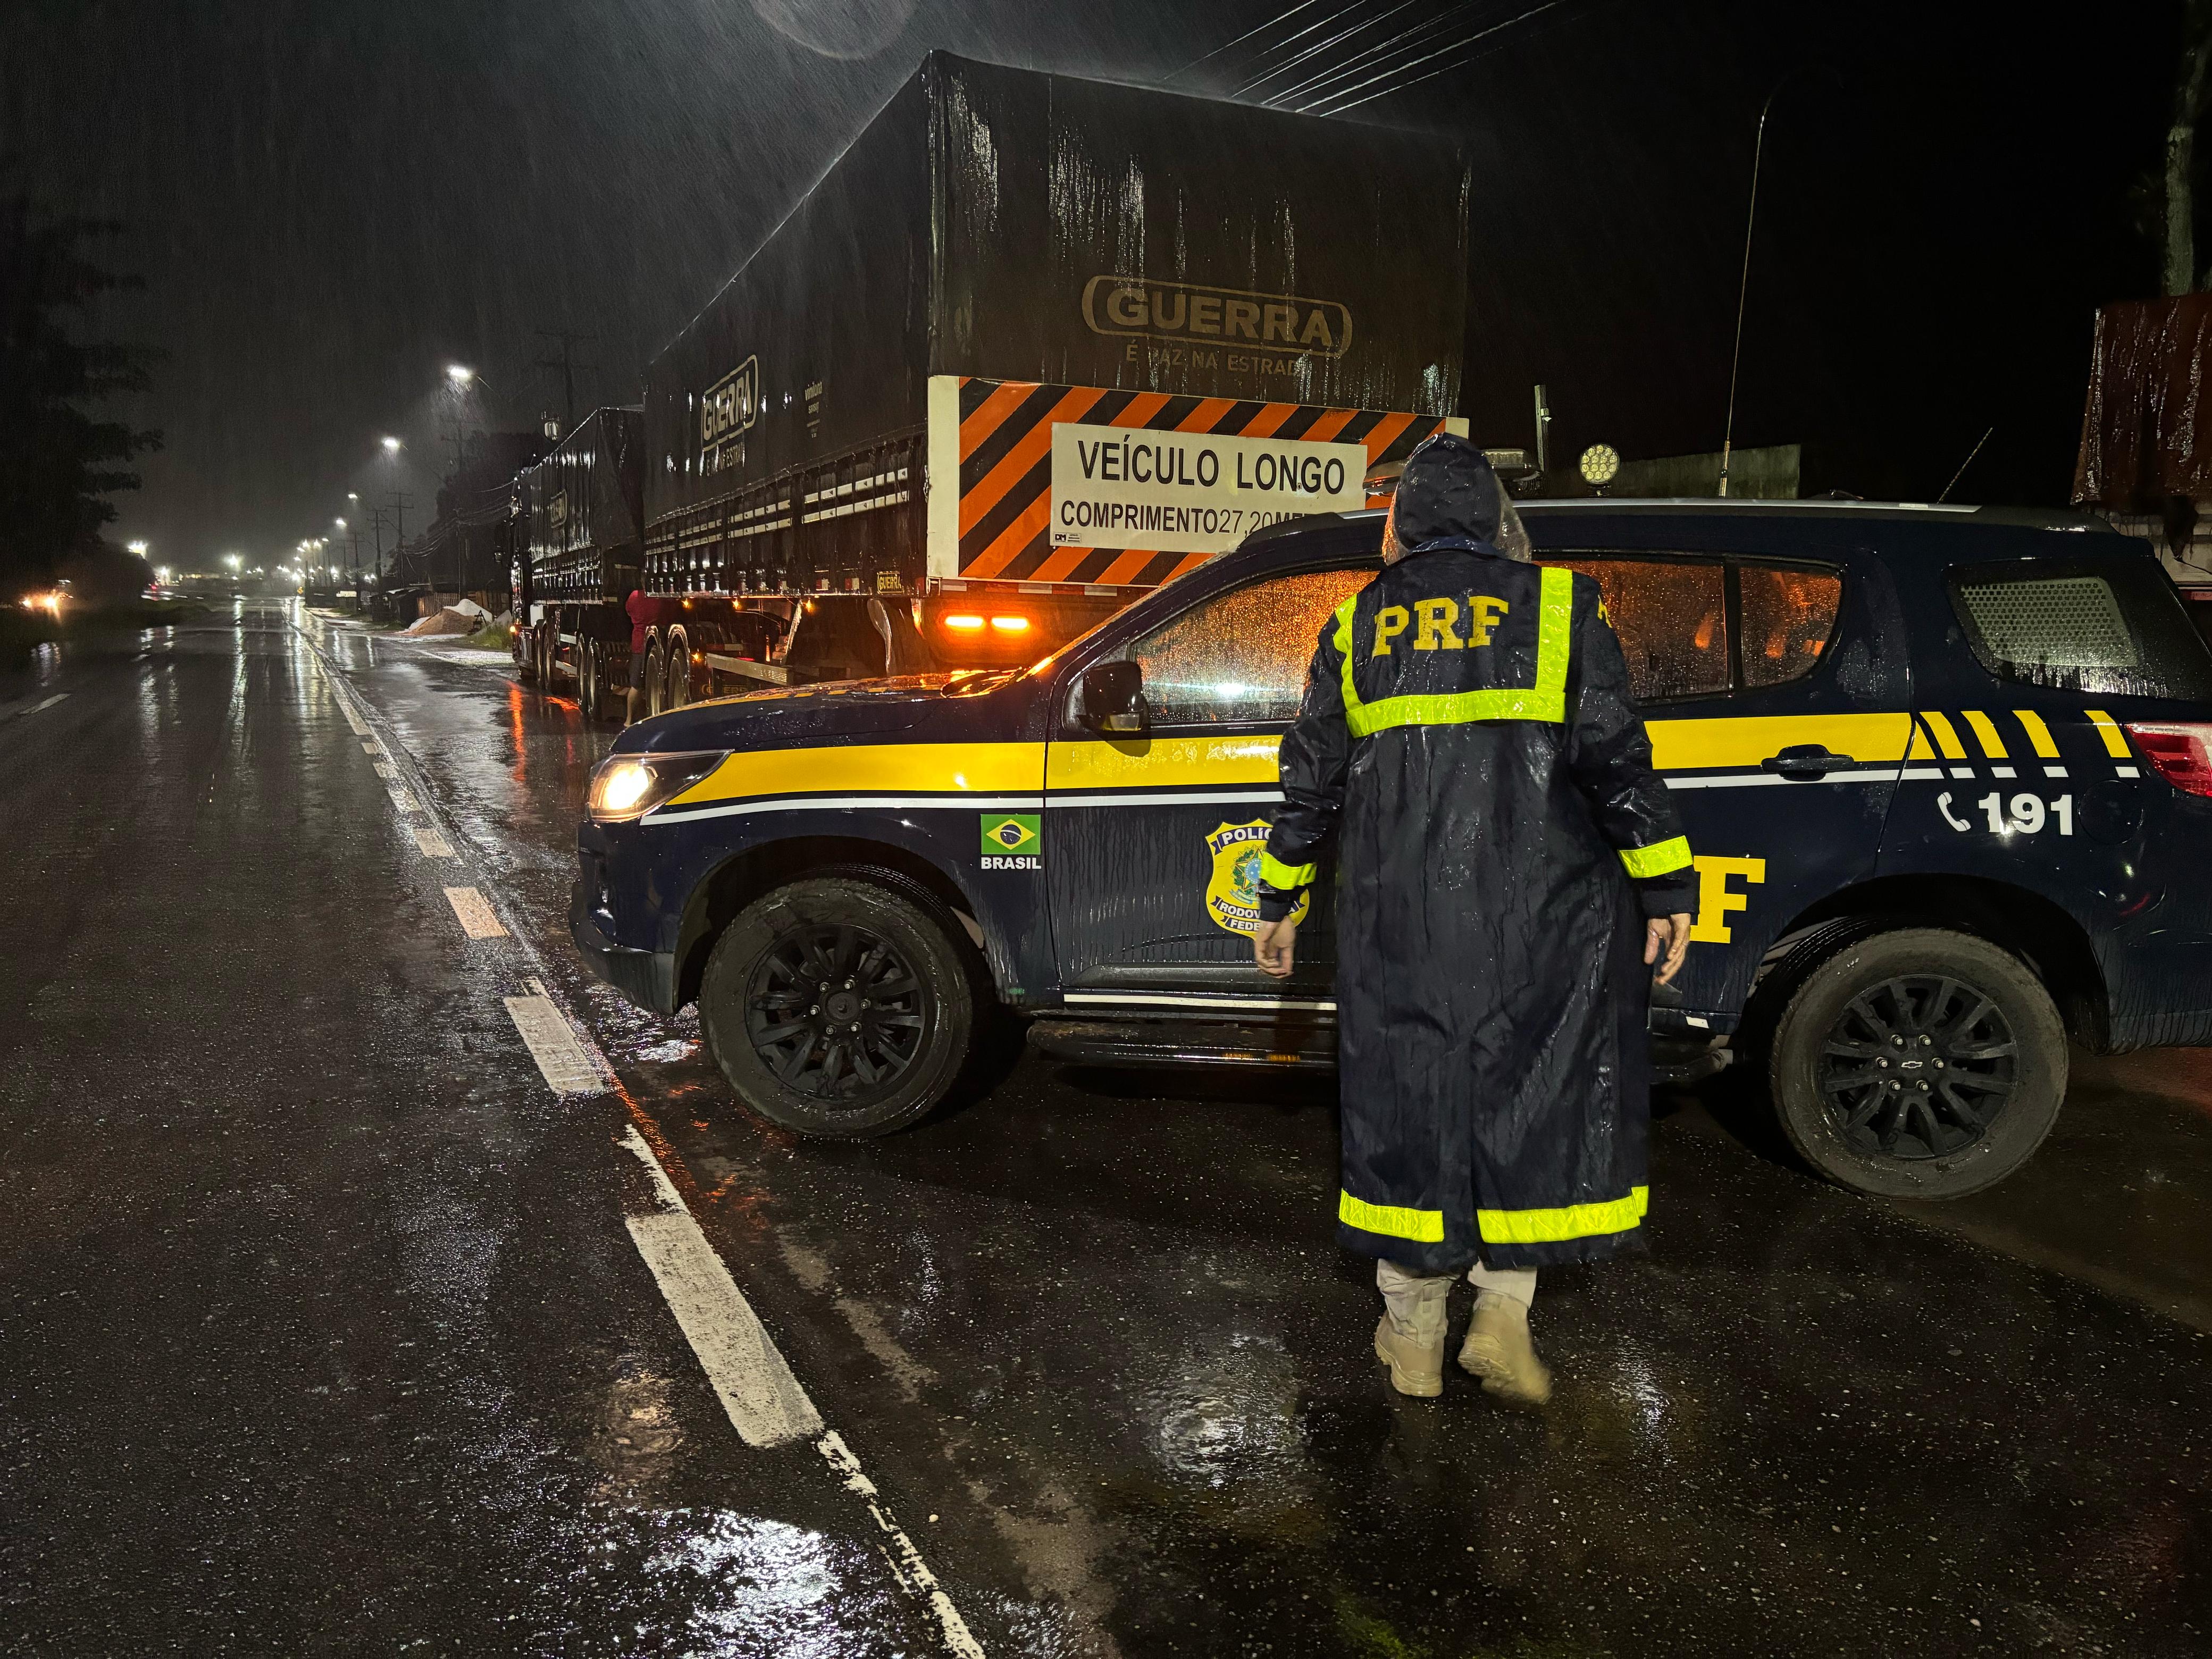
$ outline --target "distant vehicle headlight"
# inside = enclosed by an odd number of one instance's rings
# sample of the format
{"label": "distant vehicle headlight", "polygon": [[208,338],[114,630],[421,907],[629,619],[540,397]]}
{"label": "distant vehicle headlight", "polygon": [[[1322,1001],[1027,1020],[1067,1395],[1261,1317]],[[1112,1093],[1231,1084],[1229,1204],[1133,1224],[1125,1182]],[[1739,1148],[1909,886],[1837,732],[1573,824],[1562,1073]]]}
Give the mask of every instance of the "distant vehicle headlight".
{"label": "distant vehicle headlight", "polygon": [[685,751],[682,752],[617,754],[600,763],[592,773],[588,796],[589,816],[599,822],[621,822],[638,818],[709,774],[730,751]]}

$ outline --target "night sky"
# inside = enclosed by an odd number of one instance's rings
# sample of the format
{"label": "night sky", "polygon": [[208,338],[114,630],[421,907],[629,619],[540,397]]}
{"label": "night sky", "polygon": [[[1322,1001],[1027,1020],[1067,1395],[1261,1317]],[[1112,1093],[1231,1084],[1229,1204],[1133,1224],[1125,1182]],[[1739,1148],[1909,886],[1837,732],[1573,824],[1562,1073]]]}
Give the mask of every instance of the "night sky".
{"label": "night sky", "polygon": [[[97,320],[167,354],[134,416],[167,434],[113,533],[154,542],[157,561],[195,567],[232,548],[272,562],[344,509],[344,493],[410,492],[410,532],[423,524],[441,469],[443,366],[458,360],[482,372],[470,421],[526,428],[562,401],[536,330],[580,331],[579,404],[635,400],[641,365],[702,305],[929,49],[1227,96],[1272,67],[1264,48],[1312,22],[1306,46],[1366,27],[1245,96],[1263,97],[1408,27],[1428,23],[1441,58],[1382,59],[1407,84],[1357,116],[1455,132],[1475,155],[1468,407],[1483,441],[1529,443],[1529,383],[1549,384],[1559,453],[1603,438],[1632,458],[1719,447],[1757,111],[1778,81],[1761,185],[1736,441],[1807,443],[1808,488],[1932,497],[1989,426],[1997,428],[1954,498],[2058,502],[2068,491],[2094,306],[2155,291],[2151,215],[2179,28],[2176,5],[2107,6],[2066,33],[2015,7],[1582,0],[1310,5],[1255,39],[1214,52],[1291,3],[1161,4],[1161,0],[195,0],[191,5],[13,0],[0,27],[0,154],[42,202],[125,222],[106,257],[147,283]],[[378,459],[387,431],[409,446],[398,467]]]}

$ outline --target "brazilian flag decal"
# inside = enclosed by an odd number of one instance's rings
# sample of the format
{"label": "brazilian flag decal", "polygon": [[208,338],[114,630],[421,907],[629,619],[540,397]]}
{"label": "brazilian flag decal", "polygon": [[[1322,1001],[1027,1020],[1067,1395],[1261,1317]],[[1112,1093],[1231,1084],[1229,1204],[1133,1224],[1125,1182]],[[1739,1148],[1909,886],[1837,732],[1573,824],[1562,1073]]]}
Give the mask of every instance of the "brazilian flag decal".
{"label": "brazilian flag decal", "polygon": [[981,817],[981,850],[986,868],[1036,868],[1041,863],[1041,816],[1036,814],[983,813]]}

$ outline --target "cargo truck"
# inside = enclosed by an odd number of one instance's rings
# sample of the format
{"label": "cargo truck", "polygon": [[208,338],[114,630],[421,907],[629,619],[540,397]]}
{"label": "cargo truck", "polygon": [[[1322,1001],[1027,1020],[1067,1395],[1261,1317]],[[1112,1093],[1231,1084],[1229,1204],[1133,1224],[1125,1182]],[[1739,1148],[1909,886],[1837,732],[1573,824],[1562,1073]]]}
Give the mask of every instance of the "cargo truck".
{"label": "cargo truck", "polygon": [[1466,284],[1467,162],[1455,143],[1430,136],[971,62],[933,53],[704,310],[646,369],[641,422],[642,586],[662,603],[643,668],[653,710],[732,688],[1034,661],[1143,592],[1285,518],[1368,507],[1415,442],[1458,419]]}

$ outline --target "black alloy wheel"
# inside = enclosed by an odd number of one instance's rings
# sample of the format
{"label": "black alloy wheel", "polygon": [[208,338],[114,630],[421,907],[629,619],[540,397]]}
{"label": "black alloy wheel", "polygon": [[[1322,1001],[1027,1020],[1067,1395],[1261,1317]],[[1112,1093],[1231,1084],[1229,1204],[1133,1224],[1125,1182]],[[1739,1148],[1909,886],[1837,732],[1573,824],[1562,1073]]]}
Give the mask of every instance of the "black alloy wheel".
{"label": "black alloy wheel", "polygon": [[945,1097],[966,1066],[975,1031],[979,964],[932,896],[887,872],[884,882],[830,876],[803,880],[774,891],[742,911],[718,940],[702,975],[699,1009],[709,1052],[744,1106],[773,1122],[811,1134],[853,1139],[882,1134],[919,1120]]}
{"label": "black alloy wheel", "polygon": [[1946,975],[1896,976],[1871,986],[1852,998],[1832,1028],[1817,1068],[1821,1090],[1848,1143],[1861,1154],[1920,1159],[1958,1154],[1986,1135],[2017,1090],[2019,1048],[1994,996]]}
{"label": "black alloy wheel", "polygon": [[1796,1150],[1824,1176],[1862,1193],[1892,1197],[1959,1197],[1999,1181],[2033,1155],[2054,1123],[2067,1084],[2067,1048],[2063,1024],[2048,991],[2025,963],[1990,941],[1946,929],[1913,928],[1873,933],[1844,942],[1824,958],[1790,974],[1769,1055],[1769,1080],[1780,1122]]}

